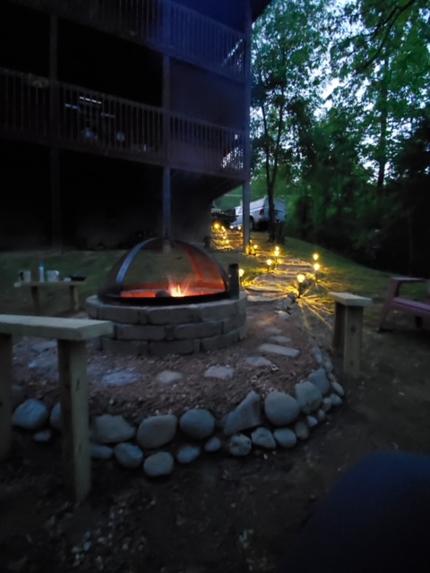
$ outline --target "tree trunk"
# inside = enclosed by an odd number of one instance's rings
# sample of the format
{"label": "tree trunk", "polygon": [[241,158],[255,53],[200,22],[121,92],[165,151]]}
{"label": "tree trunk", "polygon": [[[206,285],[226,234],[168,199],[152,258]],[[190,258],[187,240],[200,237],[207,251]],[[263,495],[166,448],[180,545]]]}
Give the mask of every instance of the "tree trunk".
{"label": "tree trunk", "polygon": [[383,194],[387,161],[387,139],[388,117],[388,85],[389,61],[387,54],[384,59],[384,65],[383,76],[381,82],[380,103],[379,101],[380,113],[380,133],[377,154],[378,169],[377,188],[377,193],[380,198]]}
{"label": "tree trunk", "polygon": [[276,228],[275,213],[274,194],[274,180],[268,185],[267,189],[268,193],[269,213],[269,242],[275,242]]}

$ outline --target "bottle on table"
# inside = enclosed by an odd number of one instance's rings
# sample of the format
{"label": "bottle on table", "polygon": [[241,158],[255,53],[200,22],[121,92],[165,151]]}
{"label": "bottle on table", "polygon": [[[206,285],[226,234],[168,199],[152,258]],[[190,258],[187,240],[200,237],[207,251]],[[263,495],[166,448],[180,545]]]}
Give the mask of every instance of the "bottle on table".
{"label": "bottle on table", "polygon": [[45,280],[45,266],[43,261],[40,261],[38,268],[38,274],[39,282],[44,282]]}

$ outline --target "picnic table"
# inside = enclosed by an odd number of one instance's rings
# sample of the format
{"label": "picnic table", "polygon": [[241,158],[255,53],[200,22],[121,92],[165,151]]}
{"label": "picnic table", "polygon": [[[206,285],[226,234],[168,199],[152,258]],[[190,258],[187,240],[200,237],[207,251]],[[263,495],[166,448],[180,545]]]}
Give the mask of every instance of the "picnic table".
{"label": "picnic table", "polygon": [[19,281],[14,284],[15,288],[21,288],[26,287],[30,288],[35,314],[41,314],[40,293],[41,290],[52,289],[61,291],[68,290],[70,299],[70,309],[75,312],[79,310],[79,287],[84,285],[87,281],[83,280],[78,281],[70,280],[72,281],[60,280],[58,281]]}

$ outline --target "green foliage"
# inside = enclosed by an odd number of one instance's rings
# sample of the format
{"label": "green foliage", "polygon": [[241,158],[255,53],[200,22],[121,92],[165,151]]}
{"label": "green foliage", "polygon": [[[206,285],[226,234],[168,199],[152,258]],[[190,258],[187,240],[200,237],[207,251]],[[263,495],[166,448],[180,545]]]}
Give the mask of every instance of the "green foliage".
{"label": "green foliage", "polygon": [[275,0],[255,28],[252,130],[254,141],[254,177],[256,194],[267,192],[270,196],[284,191],[289,205],[288,232],[309,240],[319,241],[368,262],[407,272],[429,273],[423,240],[428,241],[427,223],[429,202],[425,192],[430,168],[424,151],[427,131],[424,109],[429,107],[430,65],[430,8],[428,0],[349,0],[341,3],[330,1]]}

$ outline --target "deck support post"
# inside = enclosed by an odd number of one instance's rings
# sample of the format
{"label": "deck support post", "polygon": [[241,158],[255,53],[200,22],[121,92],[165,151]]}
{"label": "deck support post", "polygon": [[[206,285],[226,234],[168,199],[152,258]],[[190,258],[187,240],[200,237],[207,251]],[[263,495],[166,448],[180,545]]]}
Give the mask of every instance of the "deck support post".
{"label": "deck support post", "polygon": [[245,118],[244,143],[244,170],[245,178],[242,189],[242,217],[243,239],[243,253],[247,252],[250,239],[250,211],[251,189],[251,156],[250,123],[251,93],[252,84],[251,81],[251,53],[252,31],[252,23],[251,2],[246,2],[247,8],[245,32],[244,76],[245,80],[244,84],[245,88],[245,106],[246,114]]}
{"label": "deck support post", "polygon": [[49,67],[50,93],[49,118],[50,147],[49,154],[49,167],[50,189],[51,204],[50,215],[50,238],[51,246],[61,248],[62,244],[62,229],[60,171],[60,160],[56,137],[58,125],[58,92],[57,88],[58,72],[58,17],[54,14],[50,14]]}

